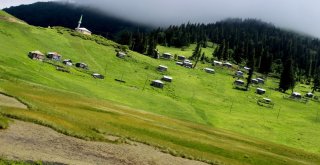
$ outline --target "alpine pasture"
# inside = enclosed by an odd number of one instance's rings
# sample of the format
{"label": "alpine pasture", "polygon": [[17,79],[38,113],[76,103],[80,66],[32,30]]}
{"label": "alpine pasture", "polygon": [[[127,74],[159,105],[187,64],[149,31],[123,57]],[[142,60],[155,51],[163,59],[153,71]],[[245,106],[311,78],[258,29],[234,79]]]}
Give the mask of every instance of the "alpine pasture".
{"label": "alpine pasture", "polygon": [[[46,126],[64,134],[88,140],[109,141],[103,137],[109,134],[148,144],[172,155],[198,160],[213,164],[320,164],[320,130],[319,103],[311,100],[307,104],[283,98],[289,94],[283,94],[273,89],[278,87],[279,80],[271,78],[266,79],[265,85],[260,86],[268,90],[264,96],[254,94],[257,87],[251,86],[250,91],[242,91],[233,88],[234,76],[235,71],[221,67],[215,67],[208,63],[199,63],[195,69],[190,69],[179,66],[172,60],[153,59],[129,50],[128,57],[122,59],[116,57],[116,51],[121,46],[111,41],[95,36],[72,35],[72,30],[61,28],[40,28],[7,20],[12,16],[0,11],[0,91],[5,94],[17,98],[27,105],[29,109],[14,108],[0,105],[0,124],[7,123],[7,118],[13,118],[32,122]],[[69,67],[70,73],[60,72],[51,64],[31,59],[27,56],[28,51],[39,50],[44,53],[52,51],[60,52],[63,59],[70,59],[75,62],[85,62],[89,67],[89,71],[83,71],[74,67]],[[153,88],[150,84],[152,80],[161,79],[163,75],[172,76],[173,82],[166,82],[163,89]],[[183,51],[175,48],[158,47],[162,53],[167,52],[189,56],[193,53],[191,47]],[[275,104],[273,109],[259,106],[256,101],[262,97],[269,97]],[[309,86],[298,84],[295,90],[304,94],[311,90]],[[88,72],[95,72],[106,76],[103,80],[93,78]],[[164,65],[168,67],[168,72],[157,72],[158,65]],[[209,74],[204,71],[206,67],[215,69],[216,74]],[[118,82],[114,79],[122,79],[125,83]],[[207,52],[211,52],[215,48],[208,48]]]}

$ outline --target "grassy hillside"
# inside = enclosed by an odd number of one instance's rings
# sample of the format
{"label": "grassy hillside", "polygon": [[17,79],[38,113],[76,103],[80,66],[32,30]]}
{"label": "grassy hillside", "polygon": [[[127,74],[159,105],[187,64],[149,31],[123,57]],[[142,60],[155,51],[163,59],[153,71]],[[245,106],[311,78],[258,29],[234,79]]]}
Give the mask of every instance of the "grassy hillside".
{"label": "grassy hillside", "polygon": [[[217,73],[213,75],[205,73],[202,68],[211,66],[207,64],[199,64],[197,69],[188,69],[175,65],[174,61],[156,60],[131,51],[127,59],[120,59],[115,56],[118,44],[95,37],[84,39],[78,36],[71,35],[69,31],[58,28],[42,28],[0,20],[0,91],[18,98],[29,105],[30,110],[0,106],[0,113],[8,117],[16,118],[34,122],[47,126],[66,134],[86,139],[106,141],[105,134],[118,135],[159,147],[165,152],[192,159],[207,160],[212,163],[224,164],[320,164],[320,148],[320,120],[317,116],[319,103],[311,101],[305,104],[282,98],[284,94],[271,90],[277,86],[278,80],[268,79],[264,88],[268,89],[267,96],[274,100],[276,106],[272,109],[257,106],[256,100],[259,96],[254,93],[255,88],[248,92],[233,89],[232,84],[234,71],[221,68],[215,68]],[[103,80],[94,79],[88,74],[72,67],[70,74],[56,71],[55,67],[49,64],[29,59],[27,53],[33,50],[39,50],[43,52],[56,51],[62,54],[64,58],[69,58],[76,62],[84,62],[88,64],[91,71],[101,73],[107,77]],[[154,88],[149,85],[151,80],[160,79],[165,74],[173,77],[173,82],[166,84],[163,90]],[[159,47],[160,51],[191,55],[191,48],[183,51],[173,48]],[[165,73],[156,72],[156,67],[161,64],[168,66],[169,70]],[[301,85],[297,90],[303,92],[309,91],[309,87]],[[127,83],[119,83],[113,79],[123,79]]]}

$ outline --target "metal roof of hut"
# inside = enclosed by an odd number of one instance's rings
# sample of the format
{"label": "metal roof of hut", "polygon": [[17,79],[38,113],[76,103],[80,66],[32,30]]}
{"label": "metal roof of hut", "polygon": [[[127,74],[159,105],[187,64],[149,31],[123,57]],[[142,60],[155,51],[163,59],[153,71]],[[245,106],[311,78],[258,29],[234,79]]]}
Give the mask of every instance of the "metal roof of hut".
{"label": "metal roof of hut", "polygon": [[33,54],[44,55],[43,53],[38,50],[34,51],[29,52]]}
{"label": "metal roof of hut", "polygon": [[168,69],[168,67],[163,65],[159,65],[159,67]]}

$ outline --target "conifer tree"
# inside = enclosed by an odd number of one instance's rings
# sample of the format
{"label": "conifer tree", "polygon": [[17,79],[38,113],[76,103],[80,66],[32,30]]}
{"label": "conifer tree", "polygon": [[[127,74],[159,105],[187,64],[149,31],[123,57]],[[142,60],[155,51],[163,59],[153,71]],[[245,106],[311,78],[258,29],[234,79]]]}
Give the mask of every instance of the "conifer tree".
{"label": "conifer tree", "polygon": [[248,75],[247,79],[246,90],[248,90],[251,83],[252,77],[254,72],[255,62],[255,48],[253,48],[249,56],[248,62],[247,65],[250,69]]}
{"label": "conifer tree", "polygon": [[201,49],[201,44],[199,43],[197,43],[197,45],[193,53],[193,55],[192,56],[194,60],[195,58],[195,63],[193,67],[194,69],[196,67],[198,62],[200,59],[202,50]]}
{"label": "conifer tree", "polygon": [[290,57],[285,61],[283,70],[281,76],[279,85],[279,89],[283,92],[285,92],[289,89],[293,89],[295,85],[294,71],[293,68],[293,61],[291,57]]}

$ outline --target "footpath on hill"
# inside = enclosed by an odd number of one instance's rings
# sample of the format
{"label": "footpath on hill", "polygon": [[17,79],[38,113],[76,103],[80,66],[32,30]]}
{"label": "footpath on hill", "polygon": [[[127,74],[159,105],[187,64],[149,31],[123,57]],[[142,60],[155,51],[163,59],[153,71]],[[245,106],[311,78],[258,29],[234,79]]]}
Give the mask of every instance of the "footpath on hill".
{"label": "footpath on hill", "polygon": [[117,144],[87,141],[64,135],[46,127],[31,123],[19,121],[15,120],[7,130],[0,130],[0,155],[8,159],[31,161],[40,161],[61,164],[111,164],[115,165],[120,164],[140,165],[151,164],[174,164],[189,165],[204,164],[204,163],[176,157],[163,153],[152,147],[143,144],[133,143],[135,145],[123,144]]}

